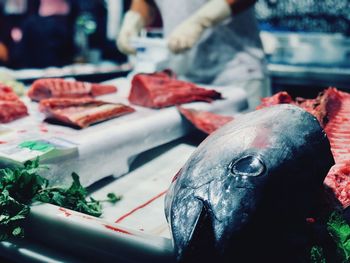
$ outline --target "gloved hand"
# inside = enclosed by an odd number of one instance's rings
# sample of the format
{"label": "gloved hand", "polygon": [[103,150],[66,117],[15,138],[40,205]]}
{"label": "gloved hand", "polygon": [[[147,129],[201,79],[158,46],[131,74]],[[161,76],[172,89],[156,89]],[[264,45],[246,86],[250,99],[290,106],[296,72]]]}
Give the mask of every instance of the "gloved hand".
{"label": "gloved hand", "polygon": [[168,45],[169,49],[175,53],[179,53],[184,51],[192,47],[199,39],[205,29],[213,26],[218,23],[222,21],[231,15],[231,9],[229,5],[226,0],[211,0],[203,6],[194,14],[189,18],[179,25],[170,35],[168,39]]}
{"label": "gloved hand", "polygon": [[130,45],[130,41],[132,37],[136,37],[144,26],[145,22],[141,15],[137,12],[131,10],[127,12],[126,13],[123,20],[123,21],[120,32],[117,39],[117,46],[120,51],[125,54],[135,54],[136,50]]}

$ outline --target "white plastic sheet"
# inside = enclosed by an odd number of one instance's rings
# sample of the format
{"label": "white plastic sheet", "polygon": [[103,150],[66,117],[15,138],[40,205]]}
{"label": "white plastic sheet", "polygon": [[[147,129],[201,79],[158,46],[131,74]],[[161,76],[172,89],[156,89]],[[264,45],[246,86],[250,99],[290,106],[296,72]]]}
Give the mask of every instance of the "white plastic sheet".
{"label": "white plastic sheet", "polygon": [[[26,102],[29,107],[30,115],[24,118],[2,126],[2,130],[8,130],[1,134],[0,155],[5,151],[15,151],[21,142],[31,140],[64,141],[71,145],[69,151],[54,154],[50,157],[43,156],[43,162],[51,168],[45,174],[54,184],[67,184],[71,180],[70,175],[73,171],[79,174],[83,185],[87,186],[109,175],[119,176],[127,173],[131,162],[138,154],[147,150],[182,137],[190,131],[191,127],[181,116],[175,107],[171,107],[158,110],[135,106],[136,112],[97,124],[82,130],[77,130],[67,127],[50,124],[43,122],[44,116],[38,112],[38,104],[27,100]],[[223,95],[225,99],[215,101],[211,103],[196,102],[185,105],[192,108],[206,110],[227,115],[231,115],[246,108],[246,95],[243,90],[231,88],[221,89],[217,88]],[[98,99],[114,102],[128,103],[127,97],[130,89],[130,81],[124,78],[120,78],[108,82],[117,85],[119,91],[115,94],[98,97]],[[24,153],[20,152],[22,157]]]}

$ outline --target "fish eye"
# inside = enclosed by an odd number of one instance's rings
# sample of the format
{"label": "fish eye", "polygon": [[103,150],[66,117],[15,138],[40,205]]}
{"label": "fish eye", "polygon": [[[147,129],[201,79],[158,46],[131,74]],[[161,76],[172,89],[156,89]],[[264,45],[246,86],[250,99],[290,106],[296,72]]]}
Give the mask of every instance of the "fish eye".
{"label": "fish eye", "polygon": [[265,169],[265,165],[257,156],[251,155],[249,156],[245,156],[237,160],[236,160],[230,164],[230,170],[234,175],[247,176],[258,176],[264,173]]}

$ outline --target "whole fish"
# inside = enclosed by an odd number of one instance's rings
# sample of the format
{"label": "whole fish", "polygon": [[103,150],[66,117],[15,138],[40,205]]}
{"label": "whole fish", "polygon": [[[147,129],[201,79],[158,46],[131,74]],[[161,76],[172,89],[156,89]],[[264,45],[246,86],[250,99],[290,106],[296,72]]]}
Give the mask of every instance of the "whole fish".
{"label": "whole fish", "polygon": [[323,181],[334,162],[327,137],[316,118],[301,108],[291,105],[277,105],[240,116],[213,133],[202,142],[173,180],[165,199],[165,212],[171,231],[177,259],[183,262],[256,262],[310,262],[310,247],[312,243],[309,226],[317,216],[322,205],[324,192]]}

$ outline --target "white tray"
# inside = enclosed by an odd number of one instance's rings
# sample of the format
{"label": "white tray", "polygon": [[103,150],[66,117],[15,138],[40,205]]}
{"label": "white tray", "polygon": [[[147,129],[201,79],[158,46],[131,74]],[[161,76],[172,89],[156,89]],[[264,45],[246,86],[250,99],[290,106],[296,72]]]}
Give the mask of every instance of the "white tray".
{"label": "white tray", "polygon": [[[16,150],[19,142],[30,140],[42,139],[50,141],[60,139],[70,142],[75,151],[70,151],[69,155],[50,157],[42,161],[51,168],[46,176],[55,184],[68,184],[71,180],[70,175],[72,171],[79,173],[82,185],[87,186],[109,175],[119,176],[128,172],[130,163],[140,153],[183,136],[191,130],[191,126],[183,119],[175,107],[156,110],[135,106],[136,112],[97,124],[82,130],[77,130],[67,127],[43,123],[44,116],[38,112],[37,104],[26,99],[25,101],[29,108],[30,115],[6,125],[2,125],[1,128],[10,131],[2,133],[0,129],[0,141],[8,143],[0,144],[0,154],[11,145],[10,150]],[[211,103],[197,102],[186,104],[192,108],[206,110],[227,115],[231,115],[245,109],[247,105],[245,92],[240,88],[215,88],[222,93],[225,99],[215,101]],[[128,104],[127,98],[130,88],[130,81],[125,78],[120,78],[107,82],[117,85],[119,91],[115,94],[97,97],[103,100]]]}

